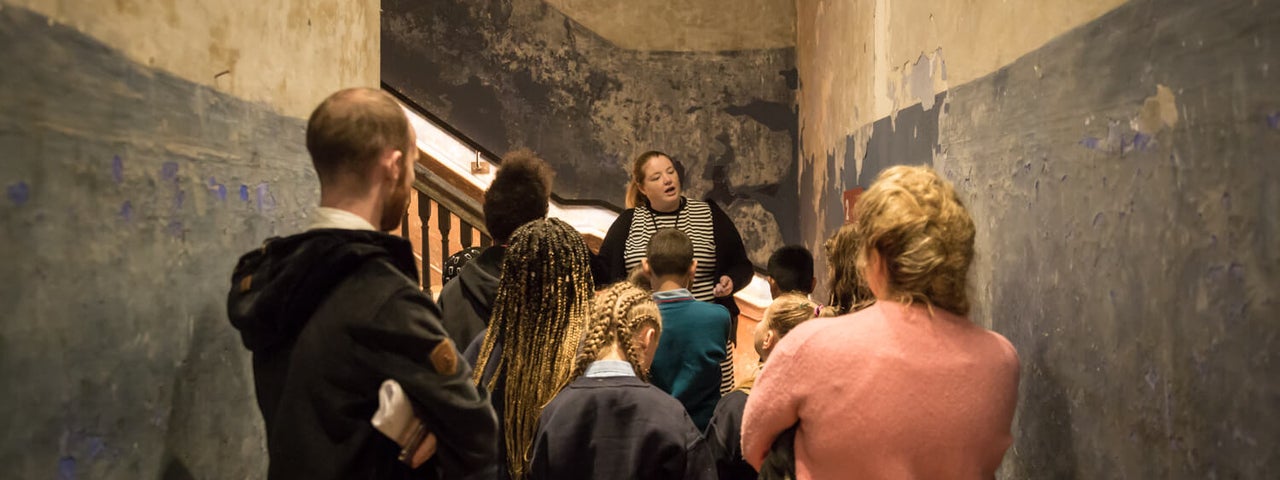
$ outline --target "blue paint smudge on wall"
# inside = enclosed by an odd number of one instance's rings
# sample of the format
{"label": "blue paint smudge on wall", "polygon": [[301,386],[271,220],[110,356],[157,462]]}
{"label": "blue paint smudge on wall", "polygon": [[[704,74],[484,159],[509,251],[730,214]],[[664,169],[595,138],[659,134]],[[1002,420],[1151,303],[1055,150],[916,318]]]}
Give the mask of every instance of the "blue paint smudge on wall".
{"label": "blue paint smudge on wall", "polygon": [[7,187],[7,198],[15,205],[22,206],[28,202],[30,198],[30,188],[28,184],[22,180]]}
{"label": "blue paint smudge on wall", "polygon": [[1140,150],[1145,150],[1152,146],[1153,142],[1152,143],[1153,137],[1150,135],[1139,132],[1134,135],[1133,141],[1133,145],[1135,149]]}
{"label": "blue paint smudge on wall", "polygon": [[170,181],[176,180],[179,168],[178,164],[175,162],[165,162],[162,166],[161,171],[161,175],[162,179]]}
{"label": "blue paint smudge on wall", "polygon": [[1100,139],[1093,137],[1086,137],[1078,143],[1086,148],[1097,150],[1100,144]]}
{"label": "blue paint smudge on wall", "polygon": [[105,443],[101,437],[96,436],[92,436],[87,438],[89,446],[89,460],[92,460],[102,453],[105,449]]}
{"label": "blue paint smudge on wall", "polygon": [[185,190],[179,190],[177,191],[175,199],[174,208],[176,210],[180,210],[184,204],[185,198]]}
{"label": "blue paint smudge on wall", "polygon": [[266,209],[270,209],[275,207],[275,201],[269,190],[269,184],[266,182],[262,182],[257,185],[256,190],[257,207],[259,211]]}
{"label": "blue paint smudge on wall", "polygon": [[1280,111],[1267,115],[1266,120],[1270,128],[1275,129],[1280,129]]}
{"label": "blue paint smudge on wall", "polygon": [[133,208],[130,200],[126,200],[126,201],[122,203],[119,212],[119,217],[126,222],[131,222],[133,217]]}
{"label": "blue paint smudge on wall", "polygon": [[225,201],[227,196],[227,190],[225,185],[218,183],[214,177],[210,177],[208,181],[209,185],[209,189],[213,194],[217,196],[220,201]]}
{"label": "blue paint smudge on wall", "polygon": [[172,220],[166,228],[167,233],[175,238],[179,238],[183,237],[184,230],[184,226],[182,222],[178,220]]}
{"label": "blue paint smudge on wall", "polygon": [[72,480],[76,478],[76,461],[73,457],[67,456],[59,459],[58,464],[58,480]]}
{"label": "blue paint smudge on wall", "polygon": [[1244,280],[1244,266],[1238,263],[1233,262],[1229,265],[1228,270],[1228,275],[1237,280]]}
{"label": "blue paint smudge on wall", "polygon": [[239,189],[239,193],[241,201],[249,201],[249,189],[247,185],[242,184]]}
{"label": "blue paint smudge on wall", "polygon": [[123,161],[119,155],[113,157],[111,168],[112,178],[118,184],[122,183],[124,179],[124,168]]}

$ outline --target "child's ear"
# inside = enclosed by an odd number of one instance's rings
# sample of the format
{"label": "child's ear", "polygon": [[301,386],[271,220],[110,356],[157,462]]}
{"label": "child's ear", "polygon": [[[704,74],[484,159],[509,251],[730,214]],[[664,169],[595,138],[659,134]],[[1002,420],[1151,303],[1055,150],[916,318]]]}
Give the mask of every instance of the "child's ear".
{"label": "child's ear", "polygon": [[689,274],[691,278],[695,276],[697,267],[697,261],[696,259],[691,261],[691,266],[690,266],[688,274]]}
{"label": "child's ear", "polygon": [[651,326],[647,326],[641,337],[643,346],[646,350],[649,346],[654,345],[657,341],[657,330]]}
{"label": "child's ear", "polygon": [[641,258],[641,266],[643,273],[647,276],[652,277],[652,273],[647,258]]}

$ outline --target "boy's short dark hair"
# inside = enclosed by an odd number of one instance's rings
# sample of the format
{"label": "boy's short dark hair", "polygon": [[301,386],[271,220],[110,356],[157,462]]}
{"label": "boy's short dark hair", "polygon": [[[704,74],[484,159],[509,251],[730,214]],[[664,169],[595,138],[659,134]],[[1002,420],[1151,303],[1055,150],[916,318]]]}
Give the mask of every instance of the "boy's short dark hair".
{"label": "boy's short dark hair", "polygon": [[812,294],[814,262],[811,252],[801,245],[788,245],[780,248],[774,252],[768,260],[767,273],[773,280],[780,292],[798,292],[806,294]]}
{"label": "boy's short dark hair", "polygon": [[548,212],[548,205],[554,174],[546,162],[528,149],[519,149],[504,156],[493,181],[484,196],[483,209],[486,227],[491,238],[498,244],[505,244],[516,229],[528,222],[545,217]]}
{"label": "boy's short dark hair", "polygon": [[651,237],[646,252],[646,257],[651,273],[656,276],[684,275],[688,273],[693,261],[693,249],[692,244],[688,237],[681,231],[673,228],[665,228],[657,231]]}

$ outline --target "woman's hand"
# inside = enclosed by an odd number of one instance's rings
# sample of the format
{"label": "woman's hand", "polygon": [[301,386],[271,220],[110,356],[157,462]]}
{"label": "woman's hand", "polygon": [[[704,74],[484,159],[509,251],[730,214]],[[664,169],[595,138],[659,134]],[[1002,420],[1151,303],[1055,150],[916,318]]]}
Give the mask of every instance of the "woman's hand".
{"label": "woman's hand", "polygon": [[733,281],[728,275],[722,275],[713,290],[713,296],[718,297],[723,297],[731,295],[733,292]]}

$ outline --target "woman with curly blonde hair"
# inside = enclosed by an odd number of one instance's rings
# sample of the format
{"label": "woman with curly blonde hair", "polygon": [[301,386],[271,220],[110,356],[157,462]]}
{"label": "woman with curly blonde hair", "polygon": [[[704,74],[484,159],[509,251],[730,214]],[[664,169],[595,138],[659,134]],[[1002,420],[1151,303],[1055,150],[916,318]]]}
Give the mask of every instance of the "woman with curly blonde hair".
{"label": "woman with curly blonde hair", "polygon": [[876,299],[876,303],[849,316],[808,321],[798,326],[779,343],[757,381],[744,412],[742,440],[745,460],[758,467],[779,433],[795,425],[796,478],[921,478],[992,479],[1012,441],[1010,430],[1016,402],[1019,370],[1016,349],[1002,336],[978,326],[967,317],[970,309],[966,278],[974,253],[975,225],[951,185],[929,168],[899,166],[886,170],[860,198],[855,210],[855,266]]}

